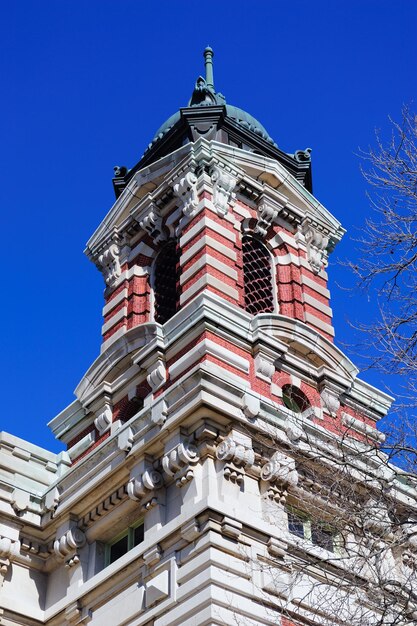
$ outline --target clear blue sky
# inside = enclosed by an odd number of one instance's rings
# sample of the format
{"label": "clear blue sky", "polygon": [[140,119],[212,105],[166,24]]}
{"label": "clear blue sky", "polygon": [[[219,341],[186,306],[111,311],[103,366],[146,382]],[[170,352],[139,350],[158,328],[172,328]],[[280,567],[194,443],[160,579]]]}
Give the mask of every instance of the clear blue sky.
{"label": "clear blue sky", "polygon": [[[111,180],[114,164],[134,166],[162,122],[189,100],[196,77],[203,72],[202,50],[209,43],[215,50],[215,84],[229,102],[248,111],[262,122],[282,150],[289,151],[312,147],[314,193],[320,201],[340,219],[348,231],[329,268],[338,345],[354,341],[346,319],[369,319],[373,304],[338,287],[352,285],[352,279],[335,261],[355,254],[353,240],[370,210],[365,194],[366,186],[359,170],[358,149],[373,143],[375,127],[388,129],[387,115],[399,118],[401,106],[416,97],[417,57],[417,2],[413,0],[339,0],[188,1],[90,0],[16,0],[2,3],[0,73],[3,88],[0,106],[2,183],[0,189],[3,270],[0,345],[1,417],[0,428],[54,450],[60,450],[45,424],[73,399],[73,389],[99,352],[103,285],[101,275],[83,254],[84,244],[114,202]],[[376,378],[368,373],[365,378],[374,383]]]}

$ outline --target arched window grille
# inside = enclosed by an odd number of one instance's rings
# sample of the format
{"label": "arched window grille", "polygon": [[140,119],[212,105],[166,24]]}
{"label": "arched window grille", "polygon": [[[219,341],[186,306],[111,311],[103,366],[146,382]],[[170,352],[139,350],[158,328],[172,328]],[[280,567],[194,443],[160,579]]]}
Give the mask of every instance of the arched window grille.
{"label": "arched window grille", "polygon": [[166,244],[159,254],[155,262],[154,283],[155,307],[155,320],[163,325],[168,320],[177,312],[178,296],[178,270],[177,268],[178,258],[176,242],[173,241]]}
{"label": "arched window grille", "polygon": [[270,254],[264,244],[254,237],[246,236],[242,239],[243,257],[244,287],[245,308],[248,312],[254,314],[272,312],[274,311],[274,295]]}

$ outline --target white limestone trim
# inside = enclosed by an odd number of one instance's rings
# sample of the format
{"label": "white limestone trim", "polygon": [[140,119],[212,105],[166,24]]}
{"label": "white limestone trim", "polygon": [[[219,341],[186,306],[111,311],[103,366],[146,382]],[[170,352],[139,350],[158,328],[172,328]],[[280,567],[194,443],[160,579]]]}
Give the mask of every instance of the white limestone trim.
{"label": "white limestone trim", "polygon": [[342,422],[344,425],[360,434],[364,435],[375,441],[382,443],[385,441],[386,437],[384,433],[380,432],[363,422],[346,413],[342,413]]}
{"label": "white limestone trim", "polygon": [[69,456],[72,461],[79,456],[91,446],[95,441],[95,436],[94,431],[86,435],[79,441],[67,451]]}
{"label": "white limestone trim", "polygon": [[236,203],[235,204],[232,211],[236,212],[239,215],[246,219],[251,218],[252,216],[249,210],[243,207]]}
{"label": "white limestone trim", "polygon": [[194,347],[185,355],[179,359],[174,364],[169,367],[170,378],[177,378],[181,373],[187,369],[197,360],[203,356],[208,355],[218,358],[224,362],[246,373],[249,373],[249,361],[243,358],[213,341],[205,338]]}
{"label": "white limestone trim", "polygon": [[180,238],[180,246],[184,246],[200,232],[205,228],[208,228],[213,231],[218,233],[225,238],[236,244],[236,234],[232,232],[228,229],[206,216],[205,216],[196,224]]}
{"label": "white limestone trim", "polygon": [[130,262],[140,254],[153,258],[155,254],[155,250],[142,241],[140,241],[130,252],[128,258]]}
{"label": "white limestone trim", "polygon": [[189,268],[181,274],[180,279],[180,284],[182,285],[189,280],[189,278],[199,271],[199,270],[208,265],[216,269],[234,280],[238,280],[238,274],[236,270],[228,266],[222,262],[215,258],[207,254],[205,254],[199,259]]}
{"label": "white limestone trim", "polygon": [[124,327],[119,328],[115,333],[101,344],[100,353],[101,354],[105,353],[109,346],[117,340],[121,338],[127,331],[128,330],[126,326],[122,326]]}
{"label": "white limestone trim", "polygon": [[209,246],[234,261],[238,260],[237,259],[237,255],[235,251],[222,244],[211,237],[204,234],[198,241],[189,248],[186,252],[181,255],[180,261],[182,266],[198,252],[201,248],[205,246]]}
{"label": "white limestone trim", "polygon": [[186,302],[196,293],[205,287],[210,286],[233,298],[237,300],[239,295],[236,289],[227,285],[220,280],[209,274],[204,275],[198,280],[188,289],[180,296],[180,304],[182,305]]}
{"label": "white limestone trim", "polygon": [[128,288],[125,287],[110,301],[103,307],[102,312],[103,316],[107,315],[107,314],[121,302],[128,297]]}
{"label": "white limestone trim", "polygon": [[288,235],[285,231],[281,231],[270,239],[268,241],[269,245],[274,249],[278,247],[283,243],[284,243],[295,249],[297,246],[293,236]]}
{"label": "white limestone trim", "polygon": [[308,312],[306,312],[305,315],[305,320],[306,322],[311,324],[317,328],[330,335],[333,336],[335,335],[335,331],[331,325],[327,324],[315,316]]}
{"label": "white limestone trim", "polygon": [[330,291],[326,288],[322,286],[315,281],[308,277],[303,275],[301,278],[302,278],[302,283],[308,287],[316,291],[321,295],[329,299],[330,297]]}
{"label": "white limestone trim", "polygon": [[126,317],[127,317],[127,306],[125,305],[106,322],[102,327],[102,334],[104,334],[118,322],[122,319]]}
{"label": "white limestone trim", "polygon": [[326,315],[332,318],[333,316],[332,310],[329,306],[325,305],[313,297],[308,294],[304,294],[304,302],[309,305],[322,312]]}

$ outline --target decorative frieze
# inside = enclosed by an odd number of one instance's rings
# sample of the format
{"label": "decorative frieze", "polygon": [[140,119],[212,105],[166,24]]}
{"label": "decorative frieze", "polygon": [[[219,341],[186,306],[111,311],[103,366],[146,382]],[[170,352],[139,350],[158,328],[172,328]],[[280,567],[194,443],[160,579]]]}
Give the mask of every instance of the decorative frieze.
{"label": "decorative frieze", "polygon": [[295,487],[298,482],[298,473],[296,469],[294,459],[281,452],[275,452],[271,459],[261,468],[261,479],[269,484],[267,492],[268,498],[280,503],[285,503],[287,496],[289,486]]}
{"label": "decorative frieze", "polygon": [[198,207],[197,184],[197,178],[193,171],[189,171],[185,176],[180,178],[173,186],[174,194],[182,201],[182,212],[186,218],[190,218],[194,216]]}
{"label": "decorative frieze", "polygon": [[255,461],[255,454],[252,447],[251,439],[245,435],[234,431],[216,447],[216,457],[221,461],[225,462],[223,473],[225,478],[234,483],[241,485],[244,481],[245,471],[253,465]]}
{"label": "decorative frieze", "polygon": [[235,198],[234,189],[238,180],[233,175],[217,166],[213,166],[210,171],[211,177],[211,181],[213,185],[213,204],[218,214],[223,216],[227,214],[229,207],[233,202]]}
{"label": "decorative frieze", "polygon": [[54,550],[56,557],[60,560],[65,560],[65,566],[68,568],[78,564],[80,560],[78,552],[86,543],[86,538],[84,532],[75,526],[54,541]]}
{"label": "decorative frieze", "polygon": [[172,450],[162,458],[162,466],[165,473],[169,476],[174,478],[178,487],[182,487],[194,478],[194,467],[198,462],[200,457],[199,452],[197,447],[188,441],[185,441],[180,443]]}

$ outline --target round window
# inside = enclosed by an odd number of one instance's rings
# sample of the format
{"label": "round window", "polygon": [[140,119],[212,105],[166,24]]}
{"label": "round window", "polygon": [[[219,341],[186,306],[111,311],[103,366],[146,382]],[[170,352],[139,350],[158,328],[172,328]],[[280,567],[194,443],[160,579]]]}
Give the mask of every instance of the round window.
{"label": "round window", "polygon": [[296,413],[302,413],[311,405],[306,395],[297,387],[289,384],[282,387],[283,396],[283,401],[286,407]]}

